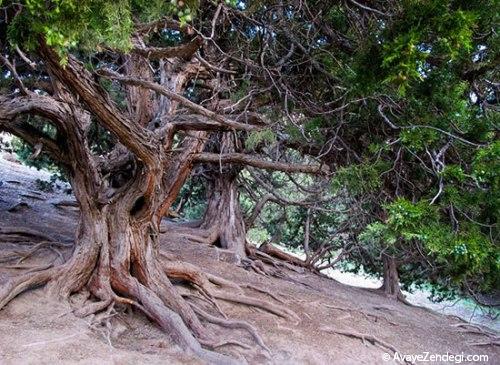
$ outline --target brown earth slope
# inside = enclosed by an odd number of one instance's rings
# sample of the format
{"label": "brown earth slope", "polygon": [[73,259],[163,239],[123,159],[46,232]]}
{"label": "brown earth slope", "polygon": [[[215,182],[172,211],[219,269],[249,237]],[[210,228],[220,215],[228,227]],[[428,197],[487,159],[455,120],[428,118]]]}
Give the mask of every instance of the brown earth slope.
{"label": "brown earth slope", "polygon": [[[221,302],[221,309],[229,318],[245,320],[255,326],[270,350],[270,354],[253,346],[249,349],[233,346],[223,346],[219,350],[250,364],[372,364],[397,363],[397,361],[384,361],[383,354],[396,350],[402,354],[488,354],[490,364],[500,363],[500,349],[499,345],[475,346],[470,343],[490,341],[495,334],[486,335],[483,328],[466,326],[462,320],[391,301],[373,291],[346,286],[333,280],[306,273],[286,272],[284,278],[266,277],[225,261],[225,253],[214,247],[178,242],[161,247],[165,253],[204,268],[209,272],[236,282],[245,288],[245,292],[253,297],[282,302],[301,319],[297,322],[280,318],[272,314],[240,304]],[[0,364],[198,364],[197,360],[182,353],[172,345],[168,338],[145,318],[131,311],[114,311],[101,325],[92,318],[77,319],[65,304],[49,301],[41,288],[19,296],[0,312]],[[78,210],[70,202],[73,198],[59,190],[44,193],[35,181],[37,177],[47,179],[47,175],[36,173],[17,164],[0,159],[0,257],[18,250],[21,245],[9,243],[14,236],[19,241],[25,241],[23,252],[48,239],[60,243],[51,245],[42,244],[43,248],[21,262],[13,261],[0,263],[0,285],[9,277],[25,270],[35,270],[38,265],[57,264],[69,255]],[[239,329],[218,329],[220,336],[252,345],[252,340],[248,333]],[[39,231],[47,236],[43,238],[31,235]],[[351,335],[365,335],[364,340]]]}

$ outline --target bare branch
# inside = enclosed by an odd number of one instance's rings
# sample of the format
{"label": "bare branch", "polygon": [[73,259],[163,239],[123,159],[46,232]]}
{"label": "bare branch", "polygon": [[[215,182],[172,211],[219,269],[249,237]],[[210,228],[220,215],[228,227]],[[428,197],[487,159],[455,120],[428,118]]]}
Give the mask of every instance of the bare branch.
{"label": "bare branch", "polygon": [[191,58],[193,55],[199,48],[202,44],[202,40],[201,37],[195,37],[192,41],[178,46],[166,47],[144,47],[138,44],[132,49],[132,52],[140,55],[151,60],[166,58],[172,58],[177,57],[187,59]]}
{"label": "bare branch", "polygon": [[169,18],[164,18],[159,20],[148,23],[138,25],[135,33],[142,34],[146,34],[150,32],[156,32],[163,29],[169,29],[176,30],[184,32],[189,32],[189,26],[183,27],[181,26],[180,22]]}
{"label": "bare branch", "polygon": [[385,114],[383,111],[383,105],[378,105],[378,111],[381,116],[385,122],[393,129],[414,129],[418,128],[429,129],[439,132],[464,143],[470,145],[477,147],[481,147],[486,146],[486,144],[476,143],[467,140],[461,137],[451,133],[439,128],[429,125],[420,125],[402,126],[398,126],[391,122],[389,118]]}
{"label": "bare branch", "polygon": [[324,165],[313,165],[295,164],[280,162],[270,161],[259,159],[247,154],[237,153],[227,153],[223,154],[211,153],[201,153],[196,156],[195,160],[198,162],[211,163],[234,163],[247,165],[259,168],[279,171],[315,174],[321,174],[328,173],[328,168]]}
{"label": "bare branch", "polygon": [[25,87],[19,76],[15,67],[7,58],[0,54],[0,61],[5,64],[5,65],[9,70],[13,77],[15,82],[19,88],[21,92],[25,95],[29,95],[29,92]]}
{"label": "bare branch", "polygon": [[60,59],[54,51],[45,45],[40,48],[40,53],[47,65],[58,79],[66,85],[82,99],[93,113],[96,115],[104,126],[117,136],[121,143],[131,150],[140,159],[149,165],[154,165],[158,156],[157,149],[159,144],[155,140],[155,136],[146,129],[131,121],[123,115],[109,98],[106,92],[99,86],[91,73],[85,69],[83,65],[72,56],[68,55],[68,61],[64,68],[60,64]]}
{"label": "bare branch", "polygon": [[36,70],[36,63],[30,60],[26,55],[19,47],[18,45],[15,45],[15,49],[18,54],[24,62],[26,62],[32,70]]}
{"label": "bare branch", "polygon": [[156,83],[143,80],[137,78],[127,77],[108,69],[102,69],[97,72],[101,76],[122,82],[128,84],[139,86],[153,90],[178,102],[185,107],[199,114],[214,120],[222,125],[223,125],[235,130],[240,130],[251,131],[259,128],[258,126],[250,124],[246,124],[234,121],[225,117],[191,101],[188,99]]}
{"label": "bare branch", "polygon": [[370,12],[372,12],[379,15],[383,17],[390,17],[390,14],[385,13],[373,8],[369,7],[358,2],[354,0],[349,0],[351,3],[358,7]]}

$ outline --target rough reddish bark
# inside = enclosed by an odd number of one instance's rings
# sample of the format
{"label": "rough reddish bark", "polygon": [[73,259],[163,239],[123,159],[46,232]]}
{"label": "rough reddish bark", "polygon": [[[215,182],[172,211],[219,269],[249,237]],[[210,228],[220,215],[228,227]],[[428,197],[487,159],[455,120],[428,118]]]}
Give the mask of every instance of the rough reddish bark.
{"label": "rough reddish bark", "polygon": [[239,195],[235,179],[237,174],[233,172],[229,172],[225,174],[217,174],[208,186],[209,194],[207,208],[200,228],[212,232],[211,239],[221,248],[230,250],[241,258],[245,257],[246,230],[244,220],[240,208]]}

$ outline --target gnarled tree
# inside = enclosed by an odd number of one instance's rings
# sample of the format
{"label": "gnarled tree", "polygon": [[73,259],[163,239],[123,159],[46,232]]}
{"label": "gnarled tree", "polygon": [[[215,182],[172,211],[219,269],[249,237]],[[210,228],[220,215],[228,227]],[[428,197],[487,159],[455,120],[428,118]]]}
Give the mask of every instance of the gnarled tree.
{"label": "gnarled tree", "polygon": [[[249,106],[226,111],[219,107],[220,95],[233,72],[221,70],[196,54],[202,50],[202,37],[193,35],[193,29],[168,18],[149,23],[133,23],[130,9],[145,10],[138,2],[121,2],[106,7],[99,1],[90,1],[87,8],[72,2],[53,4],[39,1],[22,3],[7,2],[2,30],[3,73],[11,81],[0,97],[0,129],[14,134],[33,146],[42,146],[42,152],[50,156],[67,174],[80,208],[80,216],[72,257],[60,266],[12,277],[0,287],[0,308],[26,289],[45,284],[50,295],[65,298],[86,288],[97,300],[76,311],[81,316],[104,310],[115,303],[130,305],[142,311],[162,328],[182,347],[207,360],[219,363],[232,362],[229,358],[202,348],[200,344],[215,348],[222,344],[213,340],[199,318],[225,326],[229,323],[187,302],[171,283],[170,278],[181,279],[193,284],[211,301],[218,299],[260,307],[280,316],[295,318],[295,314],[283,307],[245,296],[237,286],[225,280],[207,275],[197,268],[183,263],[160,259],[159,246],[160,224],[196,163],[221,164],[246,164],[269,169],[319,173],[321,167],[277,162],[236,151],[205,152],[211,133],[248,132],[261,128],[266,122],[257,114],[250,115]],[[234,179],[226,187],[225,180],[216,176],[212,194],[219,194],[207,211],[206,225],[217,225],[240,220],[237,206],[227,208],[235,199]],[[114,137],[115,144],[107,154],[94,154],[88,139],[89,129],[97,123]],[[101,53],[88,54],[83,46],[72,52],[68,48],[94,35],[98,45],[108,47]],[[31,123],[27,116],[38,115],[55,133],[46,133]],[[205,9],[211,21],[206,24],[216,24],[222,6]],[[252,326],[240,325],[252,333],[258,344],[266,348]],[[234,239],[221,230],[220,239],[231,246]],[[207,46],[204,50],[207,58],[219,49]],[[169,5],[159,15],[171,14],[176,8]],[[10,46],[5,37],[7,28],[11,33]],[[124,33],[112,33],[114,24]],[[71,29],[78,26],[80,34],[74,34]],[[25,54],[17,44],[28,47]],[[209,102],[199,102],[208,96]]]}

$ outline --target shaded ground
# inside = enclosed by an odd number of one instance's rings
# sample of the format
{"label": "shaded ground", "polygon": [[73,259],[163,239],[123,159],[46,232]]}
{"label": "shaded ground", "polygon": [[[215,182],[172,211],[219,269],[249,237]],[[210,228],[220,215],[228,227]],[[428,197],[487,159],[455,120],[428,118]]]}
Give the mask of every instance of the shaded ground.
{"label": "shaded ground", "polygon": [[[220,350],[232,355],[241,354],[241,360],[253,364],[267,363],[280,364],[384,364],[382,353],[389,352],[367,341],[328,332],[337,331],[371,335],[394,347],[403,354],[444,353],[487,354],[491,364],[500,363],[500,346],[473,346],[468,343],[487,340],[486,336],[473,327],[468,329],[475,333],[461,331],[459,319],[434,313],[421,308],[413,308],[391,301],[373,291],[347,286],[330,279],[308,274],[288,272],[285,279],[262,276],[224,261],[224,253],[213,247],[178,242],[161,249],[166,253],[205,268],[208,272],[231,279],[241,285],[249,284],[272,293],[302,318],[299,324],[253,308],[222,302],[222,310],[232,318],[247,320],[257,328],[273,354],[268,358],[258,351],[225,347]],[[43,290],[36,290],[21,295],[0,312],[0,364],[198,364],[196,360],[180,352],[163,333],[138,313],[119,313],[112,318],[110,327],[91,325],[93,318],[77,319],[68,310],[66,305],[49,301],[43,296]],[[1,233],[9,229],[38,230],[64,244],[71,244],[78,212],[71,203],[72,196],[63,194],[64,186],[54,192],[41,192],[35,179],[49,177],[0,158],[0,254],[12,251],[13,245],[7,244]],[[19,265],[25,270],[50,260],[57,264],[65,259],[58,252],[68,257],[69,249],[53,249],[46,247]],[[0,265],[0,285],[8,277],[22,271],[10,263]],[[218,330],[225,336],[248,342],[248,335],[242,330]],[[274,300],[267,294],[248,288],[247,293],[260,298]]]}

